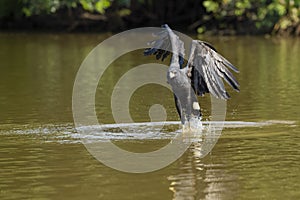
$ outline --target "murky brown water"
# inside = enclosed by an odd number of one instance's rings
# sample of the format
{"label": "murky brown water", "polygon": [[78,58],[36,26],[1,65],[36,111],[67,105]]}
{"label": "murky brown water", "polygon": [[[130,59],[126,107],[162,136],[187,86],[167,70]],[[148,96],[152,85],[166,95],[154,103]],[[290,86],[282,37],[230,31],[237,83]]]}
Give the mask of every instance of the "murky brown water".
{"label": "murky brown water", "polygon": [[[161,170],[144,174],[131,174],[117,171],[105,166],[91,156],[77,137],[74,128],[72,114],[72,89],[76,74],[82,61],[89,51],[109,35],[60,34],[15,34],[1,33],[0,39],[0,199],[174,199],[300,199],[300,154],[299,149],[300,139],[299,94],[300,80],[300,39],[290,38],[234,37],[206,38],[225,56],[241,70],[237,76],[241,86],[241,92],[236,94],[231,90],[232,98],[227,105],[227,121],[265,122],[273,120],[270,126],[251,126],[228,127],[223,130],[221,137],[211,153],[202,160],[195,155],[197,144],[192,145],[184,155],[175,162]],[[141,51],[136,51],[120,58],[112,64],[106,72],[103,80],[99,85],[96,96],[97,115],[106,123],[113,123],[109,98],[115,83],[123,73],[137,65],[155,60],[141,56]],[[148,107],[155,103],[165,105],[169,120],[178,120],[171,93],[164,88],[154,85],[148,85],[138,89],[132,98],[130,106],[133,119],[140,122],[149,120]],[[123,148],[142,152],[161,147],[166,141],[165,137],[152,139],[129,140],[121,138],[115,143]],[[200,99],[205,119],[210,115],[210,96]]]}

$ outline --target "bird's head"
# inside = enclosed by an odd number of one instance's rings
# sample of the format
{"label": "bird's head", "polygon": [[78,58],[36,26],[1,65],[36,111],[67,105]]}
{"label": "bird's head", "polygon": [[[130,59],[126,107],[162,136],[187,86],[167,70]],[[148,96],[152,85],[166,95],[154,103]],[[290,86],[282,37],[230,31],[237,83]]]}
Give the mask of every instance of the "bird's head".
{"label": "bird's head", "polygon": [[177,72],[178,71],[170,71],[169,74],[169,76],[172,80],[175,76],[176,78]]}
{"label": "bird's head", "polygon": [[172,79],[176,77],[178,73],[178,70],[175,68],[170,67],[169,70],[169,75],[170,79]]}

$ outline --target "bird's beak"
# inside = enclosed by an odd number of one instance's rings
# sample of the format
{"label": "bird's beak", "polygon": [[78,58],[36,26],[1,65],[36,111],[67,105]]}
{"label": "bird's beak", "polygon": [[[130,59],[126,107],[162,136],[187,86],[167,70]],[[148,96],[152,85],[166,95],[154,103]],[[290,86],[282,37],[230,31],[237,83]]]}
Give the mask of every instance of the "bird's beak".
{"label": "bird's beak", "polygon": [[171,79],[175,77],[175,73],[171,72],[170,71],[169,75]]}

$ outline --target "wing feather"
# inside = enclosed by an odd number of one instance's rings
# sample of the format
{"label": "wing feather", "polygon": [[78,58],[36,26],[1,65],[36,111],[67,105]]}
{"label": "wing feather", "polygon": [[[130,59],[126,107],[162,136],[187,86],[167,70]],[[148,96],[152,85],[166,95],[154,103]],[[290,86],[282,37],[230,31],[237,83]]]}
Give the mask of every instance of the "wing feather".
{"label": "wing feather", "polygon": [[148,43],[148,45],[152,47],[148,48],[144,51],[144,55],[146,56],[151,55],[155,55],[157,60],[161,59],[163,61],[168,55],[172,54],[172,61],[171,61],[173,65],[176,65],[182,68],[184,61],[184,55],[185,50],[184,48],[184,44],[174,32],[170,29],[168,25],[166,25],[166,24],[161,27],[164,29],[160,32],[154,35],[154,36],[158,37],[158,39]]}
{"label": "wing feather", "polygon": [[191,77],[192,81],[192,85],[195,91],[198,95],[202,95],[209,92],[210,93],[217,98],[226,99],[230,98],[230,97],[226,90],[222,79],[224,79],[231,87],[237,91],[239,91],[239,85],[237,81],[229,69],[230,69],[238,73],[238,69],[226,59],[224,57],[217,53],[215,49],[208,43],[197,40],[193,40],[192,42],[190,54],[187,65],[187,67],[192,68],[192,72]]}

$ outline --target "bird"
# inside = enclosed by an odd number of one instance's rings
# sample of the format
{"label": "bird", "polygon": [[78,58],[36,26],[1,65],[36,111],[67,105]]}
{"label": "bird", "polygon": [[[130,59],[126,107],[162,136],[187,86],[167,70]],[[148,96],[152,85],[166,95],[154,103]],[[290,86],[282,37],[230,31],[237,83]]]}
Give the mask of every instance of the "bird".
{"label": "bird", "polygon": [[146,56],[155,55],[157,60],[163,60],[171,55],[170,65],[167,72],[167,81],[171,86],[173,92],[176,108],[181,121],[183,125],[191,121],[191,119],[197,119],[201,120],[202,114],[198,100],[198,96],[204,96],[204,94],[209,93],[213,96],[220,99],[226,100],[230,98],[230,96],[226,90],[223,80],[225,80],[235,91],[240,92],[240,86],[238,82],[231,72],[230,69],[238,74],[239,70],[218,52],[210,43],[199,40],[192,40],[190,46],[190,52],[186,64],[184,58],[185,54],[184,43],[180,39],[166,23],[162,27],[162,31],[157,34],[158,39],[152,41],[147,44],[151,47],[144,49],[144,55]]}

